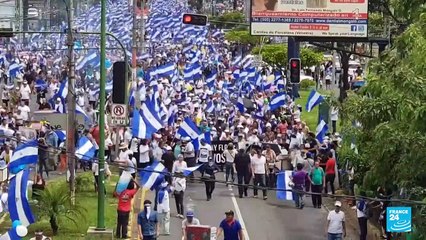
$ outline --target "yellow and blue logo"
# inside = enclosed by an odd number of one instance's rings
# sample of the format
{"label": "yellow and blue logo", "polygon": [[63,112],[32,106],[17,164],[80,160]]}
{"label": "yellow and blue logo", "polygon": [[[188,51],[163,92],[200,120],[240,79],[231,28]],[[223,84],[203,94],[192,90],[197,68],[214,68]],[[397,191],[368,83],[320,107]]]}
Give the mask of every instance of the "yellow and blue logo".
{"label": "yellow and blue logo", "polygon": [[411,232],[412,224],[412,216],[411,207],[388,207],[386,211],[386,224],[387,232]]}

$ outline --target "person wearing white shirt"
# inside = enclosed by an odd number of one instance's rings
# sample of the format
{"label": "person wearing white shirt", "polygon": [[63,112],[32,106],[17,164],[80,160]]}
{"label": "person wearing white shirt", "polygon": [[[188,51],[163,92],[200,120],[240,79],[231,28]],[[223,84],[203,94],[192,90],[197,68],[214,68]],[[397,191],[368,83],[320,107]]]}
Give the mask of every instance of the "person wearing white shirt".
{"label": "person wearing white shirt", "polygon": [[164,181],[161,185],[157,195],[157,211],[159,224],[159,228],[160,234],[165,235],[170,235],[170,203],[169,192],[171,191],[169,187],[168,186],[168,182]]}
{"label": "person wearing white shirt", "polygon": [[29,105],[29,101],[31,93],[31,89],[26,80],[24,80],[23,82],[23,86],[22,84],[19,91],[20,92],[21,100],[22,101],[27,105]]}
{"label": "person wearing white shirt", "polygon": [[124,133],[124,141],[128,146],[132,138],[133,137],[130,129],[128,128],[127,127]]}
{"label": "person wearing white shirt", "polygon": [[212,155],[212,149],[211,145],[207,144],[205,140],[206,139],[201,139],[200,142],[200,144],[198,156],[198,162],[201,164],[203,164],[199,169],[201,173],[202,177],[204,174],[204,170],[205,164],[207,164]]}
{"label": "person wearing white shirt", "polygon": [[[182,139],[182,151],[184,159],[188,166],[189,167],[194,167],[196,164],[195,149],[193,145],[190,140],[192,140],[188,137],[186,137]],[[189,176],[190,176],[191,180],[193,180],[194,176],[195,175],[191,172]]]}
{"label": "person wearing white shirt", "polygon": [[332,122],[332,132],[333,134],[336,133],[337,130],[335,129],[338,127],[336,127],[338,119],[338,108],[334,107],[333,106],[331,110],[331,114],[330,118]]}
{"label": "person wearing white shirt", "polygon": [[183,219],[184,210],[183,203],[184,196],[184,192],[186,189],[186,179],[183,175],[181,176],[175,175],[175,173],[182,173],[184,168],[186,168],[186,162],[183,161],[183,156],[179,154],[178,159],[175,163],[174,163],[172,172],[173,176],[175,176],[173,179],[173,185],[175,200],[177,212],[177,217]]}
{"label": "person wearing white shirt", "polygon": [[343,237],[346,237],[345,215],[345,213],[341,211],[341,204],[340,200],[335,202],[335,207],[336,207],[334,211],[330,211],[327,218],[327,231],[328,239],[330,240],[334,240],[343,239]]}
{"label": "person wearing white shirt", "polygon": [[225,158],[225,170],[226,174],[225,176],[225,180],[228,184],[229,177],[230,175],[233,183],[235,179],[234,176],[234,160],[237,153],[236,149],[234,149],[233,143],[229,143],[227,148],[228,149],[224,150],[223,155]]}
{"label": "person wearing white shirt", "polygon": [[194,213],[192,211],[188,211],[186,214],[186,220],[185,218],[182,222],[182,240],[187,240],[186,232],[186,228],[189,226],[196,226],[200,225],[200,220],[194,217]]}
{"label": "person wearing white shirt", "polygon": [[[261,153],[261,149],[254,149],[253,155],[251,157],[252,177],[253,175],[254,181],[254,197],[257,198],[258,191],[257,186],[266,187],[265,180],[266,171],[267,167],[266,159]],[[262,189],[263,195],[263,199],[266,200],[267,198],[267,193],[266,189]]]}
{"label": "person wearing white shirt", "polygon": [[150,159],[149,155],[150,147],[149,148],[147,139],[142,139],[140,143],[139,150],[139,161],[137,162],[138,166],[138,168],[144,168],[148,166],[149,165]]}
{"label": "person wearing white shirt", "polygon": [[257,135],[258,131],[256,129],[252,131],[254,132],[247,138],[247,143],[248,141],[249,145],[256,144],[260,143],[260,141]]}
{"label": "person wearing white shirt", "polygon": [[[92,165],[92,172],[94,176],[95,179],[94,183],[95,191],[98,192],[98,184],[99,170],[99,166],[97,162],[93,162]],[[105,162],[104,168],[106,177],[109,178],[107,177],[111,176],[111,172],[109,168],[109,166],[107,162]],[[106,188],[104,188],[105,196],[106,194]]]}
{"label": "person wearing white shirt", "polygon": [[20,109],[21,115],[21,116],[24,122],[26,122],[30,120],[30,114],[31,110],[27,105],[26,106],[24,102],[21,102],[21,104],[18,108],[19,111]]}

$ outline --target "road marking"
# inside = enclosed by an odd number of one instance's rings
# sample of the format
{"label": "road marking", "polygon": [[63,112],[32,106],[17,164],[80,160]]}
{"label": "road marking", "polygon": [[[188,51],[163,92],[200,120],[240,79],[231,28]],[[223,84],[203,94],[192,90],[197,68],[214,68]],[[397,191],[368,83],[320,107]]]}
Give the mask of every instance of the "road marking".
{"label": "road marking", "polygon": [[[130,232],[130,238],[133,239],[139,239],[138,233],[136,236],[133,236],[133,228],[132,230],[134,214],[133,212],[134,210],[134,206],[133,201],[136,199],[132,199],[132,207],[130,217],[131,215],[130,221],[130,225],[129,223],[130,229],[128,232]],[[143,188],[141,190],[140,205],[140,209],[143,205],[143,203],[145,199],[146,192],[147,190]]]}
{"label": "road marking", "polygon": [[233,203],[235,210],[235,214],[236,212],[239,221],[241,225],[243,231],[244,237],[245,240],[250,240],[250,238],[248,234],[248,232],[246,228],[245,223],[244,221],[240,210],[236,199],[233,190],[232,186],[230,186],[229,185],[228,190],[231,191],[231,199]]}

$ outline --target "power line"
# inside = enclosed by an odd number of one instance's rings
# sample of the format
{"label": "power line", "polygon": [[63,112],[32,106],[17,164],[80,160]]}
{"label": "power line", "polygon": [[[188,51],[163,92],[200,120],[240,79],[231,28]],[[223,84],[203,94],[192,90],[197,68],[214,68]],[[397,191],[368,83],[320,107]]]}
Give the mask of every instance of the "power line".
{"label": "power line", "polygon": [[[245,184],[231,183],[221,180],[198,177],[190,178],[185,176],[181,173],[173,173],[151,170],[143,168],[132,167],[128,166],[123,166],[118,163],[111,162],[109,165],[118,167],[123,168],[129,168],[137,170],[138,173],[142,172],[157,173],[172,177],[184,177],[188,179],[204,182],[214,182],[216,183],[252,189],[272,191],[276,191],[293,192],[302,194],[310,196],[315,195],[319,195],[323,197],[330,198],[344,198],[354,200],[367,200],[373,202],[384,202],[403,203],[409,205],[415,205],[426,206],[426,202],[410,200],[394,198],[390,199],[386,199],[376,198],[358,195],[356,196],[342,194],[338,195],[337,194],[319,193],[308,192],[299,190],[289,189],[285,189],[266,187],[256,186],[256,187],[252,184]],[[56,153],[54,150],[61,151],[66,153],[70,153],[64,148],[49,147],[47,152]],[[98,163],[98,158],[93,156],[92,161],[79,160],[83,162],[87,162]],[[11,140],[16,140],[16,137],[6,137],[0,136],[0,138],[5,138]],[[82,155],[82,157],[91,157],[86,155]]]}

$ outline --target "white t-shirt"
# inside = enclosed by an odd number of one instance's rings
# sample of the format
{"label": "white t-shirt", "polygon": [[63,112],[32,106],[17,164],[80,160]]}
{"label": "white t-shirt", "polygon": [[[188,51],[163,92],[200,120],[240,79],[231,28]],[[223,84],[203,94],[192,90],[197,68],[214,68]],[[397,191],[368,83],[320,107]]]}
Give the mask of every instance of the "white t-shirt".
{"label": "white t-shirt", "polygon": [[200,223],[199,219],[198,219],[194,217],[193,218],[191,223],[189,223],[187,219],[184,219],[182,222],[182,228],[185,229],[186,229],[187,226],[195,226],[200,225]]}
{"label": "white t-shirt", "polygon": [[328,228],[328,233],[336,234],[340,234],[343,233],[343,224],[341,223],[345,222],[345,216],[344,212],[340,211],[337,214],[335,210],[332,211],[330,211],[328,215],[327,220],[330,221]]}
{"label": "white t-shirt", "polygon": [[266,159],[264,156],[260,156],[260,159],[257,154],[256,154],[251,157],[251,163],[255,174],[264,174],[266,173],[265,169]]}
{"label": "white t-shirt", "polygon": [[200,144],[199,155],[199,162],[205,163],[208,162],[208,159],[210,155],[211,150],[212,152],[212,147],[208,144],[203,145],[205,146],[201,145]]}
{"label": "white t-shirt", "polygon": [[29,107],[25,105],[23,106],[19,106],[18,109],[19,110],[21,111],[21,115],[23,120],[26,121],[30,120],[29,119],[29,114],[31,111]]}
{"label": "white t-shirt", "polygon": [[[165,213],[170,212],[169,194],[169,193],[166,189],[164,192],[164,196],[162,202],[163,203],[159,203],[158,201],[157,208],[157,212],[160,213]],[[158,200],[159,202],[159,199]]]}
{"label": "white t-shirt", "polygon": [[149,146],[147,145],[140,145],[139,150],[140,154],[139,163],[145,163],[149,162],[150,158],[149,160]]}
{"label": "white t-shirt", "polygon": [[195,157],[195,152],[194,152],[195,150],[193,144],[190,142],[188,142],[185,147],[184,150],[185,148],[184,154],[184,158],[190,158]]}
{"label": "white t-shirt", "polygon": [[223,153],[224,157],[225,155],[226,162],[230,163],[234,163],[235,155],[236,157],[237,151],[234,149],[230,150],[225,150]]}
{"label": "white t-shirt", "polygon": [[179,162],[179,160],[177,160],[173,163],[172,172],[173,173],[182,173],[184,168],[187,168],[187,163],[185,161]]}
{"label": "white t-shirt", "polygon": [[30,99],[31,89],[29,86],[29,85],[24,86],[23,84],[20,89],[21,99],[25,100],[29,100]]}

